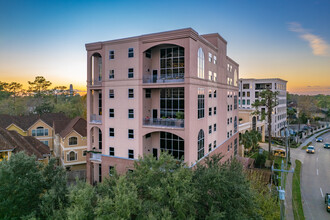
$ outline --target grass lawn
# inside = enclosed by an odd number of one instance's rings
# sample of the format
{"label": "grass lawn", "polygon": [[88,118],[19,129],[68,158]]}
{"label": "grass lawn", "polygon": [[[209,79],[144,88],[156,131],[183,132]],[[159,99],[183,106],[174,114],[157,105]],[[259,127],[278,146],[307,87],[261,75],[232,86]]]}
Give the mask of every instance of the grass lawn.
{"label": "grass lawn", "polygon": [[300,182],[301,163],[299,160],[295,160],[296,167],[293,175],[292,186],[292,202],[294,217],[294,219],[304,220],[305,219],[303,209],[301,197]]}
{"label": "grass lawn", "polygon": [[308,146],[309,146],[313,143],[311,142],[309,142],[306,146],[302,147],[302,150],[306,150]]}

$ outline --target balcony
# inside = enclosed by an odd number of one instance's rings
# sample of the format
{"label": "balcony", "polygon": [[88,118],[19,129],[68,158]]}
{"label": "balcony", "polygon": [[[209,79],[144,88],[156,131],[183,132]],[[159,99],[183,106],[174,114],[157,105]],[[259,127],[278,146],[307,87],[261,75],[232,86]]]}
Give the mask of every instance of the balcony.
{"label": "balcony", "polygon": [[90,160],[96,162],[101,162],[102,161],[101,156],[101,154],[99,153],[91,153],[91,155]]}
{"label": "balcony", "polygon": [[184,73],[179,73],[177,74],[173,74],[169,76],[163,75],[159,77],[156,76],[146,75],[143,76],[143,83],[177,83],[184,82]]}
{"label": "balcony", "polygon": [[180,128],[184,128],[184,119],[168,118],[162,119],[164,118],[151,118],[153,119],[144,118],[143,120],[143,124],[144,126],[157,127],[165,127]]}
{"label": "balcony", "polygon": [[93,124],[102,124],[102,115],[91,114],[90,117],[90,123]]}

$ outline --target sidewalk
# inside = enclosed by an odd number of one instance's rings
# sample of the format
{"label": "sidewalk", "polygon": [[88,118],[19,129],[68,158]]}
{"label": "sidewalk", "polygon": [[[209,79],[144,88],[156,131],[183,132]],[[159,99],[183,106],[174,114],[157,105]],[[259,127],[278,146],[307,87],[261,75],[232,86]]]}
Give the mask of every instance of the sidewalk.
{"label": "sidewalk", "polygon": [[[292,203],[292,183],[293,173],[288,173],[286,179],[285,192],[286,190],[285,205],[285,219],[288,220],[294,220],[294,217]],[[295,160],[291,160],[291,169],[294,168],[295,168]]]}

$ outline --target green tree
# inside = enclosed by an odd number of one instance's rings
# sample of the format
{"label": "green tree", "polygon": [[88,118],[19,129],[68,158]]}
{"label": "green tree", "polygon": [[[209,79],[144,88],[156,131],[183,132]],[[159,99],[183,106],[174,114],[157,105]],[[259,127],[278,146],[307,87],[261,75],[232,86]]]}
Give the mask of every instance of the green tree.
{"label": "green tree", "polygon": [[85,220],[94,219],[95,215],[94,214],[94,208],[96,205],[96,201],[97,199],[94,187],[89,184],[84,182],[78,181],[76,185],[70,188],[69,199],[70,206],[66,207],[67,213],[67,218],[70,220]]}
{"label": "green tree", "polygon": [[184,163],[173,158],[170,154],[165,153],[160,155],[159,159],[157,160],[151,155],[146,156],[137,163],[135,163],[135,170],[127,177],[132,179],[132,181],[138,190],[138,196],[142,201],[141,210],[139,213],[139,217],[148,216],[154,219],[160,219],[166,216],[172,219],[190,219],[195,215],[195,211],[193,205],[196,201],[196,194],[192,185],[192,170],[186,168]]}
{"label": "green tree", "polygon": [[46,80],[43,76],[36,76],[34,81],[28,81],[29,86],[30,84],[28,91],[34,94],[34,96],[40,97],[41,95],[45,95],[49,93],[49,92],[48,88],[50,87],[52,83],[51,82]]}
{"label": "green tree", "polygon": [[[256,110],[251,114],[261,116],[261,120],[265,120],[267,114],[267,122],[268,128],[267,126],[268,134],[268,144],[269,160],[271,157],[271,141],[272,133],[271,135],[272,129],[272,114],[274,110],[274,108],[278,105],[278,101],[277,97],[279,93],[277,92],[279,91],[274,92],[269,89],[268,89],[261,91],[259,95],[260,99],[256,99],[252,105]],[[259,108],[261,107],[263,106],[265,107],[267,112],[264,111],[260,111]]]}
{"label": "green tree", "polygon": [[241,164],[235,160],[230,163],[220,163],[221,155],[215,155],[210,158],[206,158],[205,164],[198,164],[193,177],[194,186],[197,190],[196,195],[198,196],[198,200],[195,204],[196,215],[197,213],[196,219],[256,219],[259,217],[255,211],[255,203],[252,191],[250,189],[250,183],[246,178]]}
{"label": "green tree", "polygon": [[7,99],[10,95],[10,94],[7,89],[8,87],[8,83],[4,82],[1,82],[0,80],[0,100]]}
{"label": "green tree", "polygon": [[22,217],[31,214],[37,210],[40,203],[40,197],[43,192],[44,188],[43,189],[44,183],[42,173],[42,164],[36,161],[36,158],[27,156],[24,152],[20,152],[11,156],[10,160],[0,162],[0,219],[13,219]]}
{"label": "green tree", "polygon": [[53,157],[43,169],[44,185],[46,192],[41,198],[40,210],[40,214],[41,218],[46,219],[63,219],[66,215],[64,208],[68,205],[68,195],[69,193],[67,185],[66,170],[62,167],[56,166],[56,161]]}

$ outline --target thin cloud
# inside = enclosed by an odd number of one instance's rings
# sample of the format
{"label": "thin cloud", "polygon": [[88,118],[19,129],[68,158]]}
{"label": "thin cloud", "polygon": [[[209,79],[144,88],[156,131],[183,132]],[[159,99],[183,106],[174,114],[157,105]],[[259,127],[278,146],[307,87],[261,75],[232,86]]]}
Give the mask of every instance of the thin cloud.
{"label": "thin cloud", "polygon": [[313,54],[319,56],[325,56],[329,55],[329,51],[330,45],[324,40],[320,37],[311,33],[307,30],[302,27],[301,24],[300,24],[296,22],[292,22],[288,24],[288,29],[293,32],[295,32],[299,34],[299,37],[308,42],[313,51]]}

